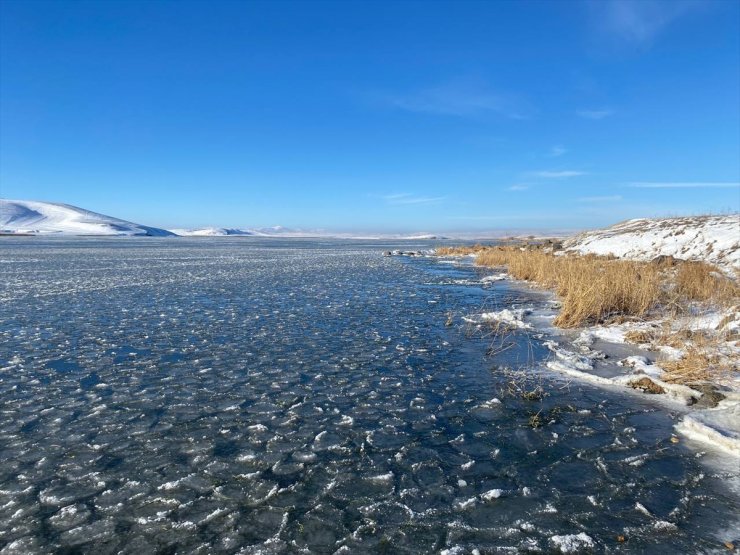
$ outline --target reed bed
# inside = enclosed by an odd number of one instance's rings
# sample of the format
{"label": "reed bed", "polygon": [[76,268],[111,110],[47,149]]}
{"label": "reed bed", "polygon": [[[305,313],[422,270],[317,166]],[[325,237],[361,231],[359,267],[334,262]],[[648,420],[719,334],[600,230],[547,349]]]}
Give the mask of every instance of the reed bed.
{"label": "reed bed", "polygon": [[714,266],[701,262],[681,262],[677,268],[674,283],[674,291],[678,298],[682,300],[709,302],[716,305],[725,306],[736,303],[740,297],[740,288],[736,281],[723,274]]}
{"label": "reed bed", "polygon": [[562,307],[554,325],[565,328],[571,328],[593,323],[600,323],[616,316],[642,317],[659,304],[662,292],[660,270],[653,264],[621,260],[615,260],[592,256],[557,256],[543,251],[506,247],[493,247],[478,253],[476,264],[483,266],[505,266],[513,278],[532,282],[543,287],[553,289],[562,300]]}
{"label": "reed bed", "polygon": [[562,309],[554,324],[560,327],[570,328],[620,319],[640,319],[659,307],[677,316],[695,301],[721,308],[740,303],[740,287],[735,280],[708,264],[697,262],[671,261],[643,262],[588,255],[554,254],[544,249],[512,246],[491,246],[475,245],[461,247],[446,247],[436,250],[439,255],[457,256],[475,254],[477,265],[491,267],[506,267],[513,278],[528,281],[555,291],[562,301]]}
{"label": "reed bed", "polygon": [[436,254],[442,256],[462,256],[481,253],[491,247],[479,244],[470,246],[461,246],[439,247],[435,249]]}
{"label": "reed bed", "polygon": [[675,328],[671,323],[693,312],[716,309],[731,314],[740,303],[740,288],[736,279],[723,273],[715,267],[705,263],[662,258],[651,262],[632,261],[590,255],[554,254],[542,248],[508,246],[484,247],[477,245],[454,250],[449,254],[476,254],[476,264],[488,267],[506,267],[511,277],[554,290],[561,300],[561,309],[554,323],[561,328],[572,328],[601,323],[644,320],[648,317],[668,317],[664,330],[632,330],[627,338],[631,342],[673,346],[685,351],[679,358],[661,360],[667,382],[694,383],[712,381],[738,370],[736,357],[720,355],[722,345],[737,339],[737,332],[722,332],[722,322],[717,330],[707,333]]}

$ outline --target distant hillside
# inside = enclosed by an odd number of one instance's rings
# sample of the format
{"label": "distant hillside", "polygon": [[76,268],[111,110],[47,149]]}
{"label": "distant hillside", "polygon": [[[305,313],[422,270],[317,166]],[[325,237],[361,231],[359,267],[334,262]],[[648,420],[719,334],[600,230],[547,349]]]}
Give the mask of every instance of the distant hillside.
{"label": "distant hillside", "polygon": [[9,234],[20,234],[49,235],[53,234],[66,235],[132,236],[170,236],[175,235],[166,230],[145,226],[75,207],[67,204],[44,202],[0,199],[0,233]]}
{"label": "distant hillside", "polygon": [[179,236],[192,237],[212,237],[235,236],[250,236],[254,234],[247,230],[236,229],[232,228],[218,228],[210,227],[208,228],[184,229],[183,228],[171,229],[169,231]]}
{"label": "distant hillside", "polygon": [[188,229],[176,228],[168,230],[179,236],[190,237],[221,237],[244,236],[282,238],[325,238],[348,239],[387,240],[426,240],[445,239],[445,237],[426,233],[412,234],[359,234],[330,232],[321,230],[309,230],[293,229],[280,226],[252,228],[221,228],[213,227]]}
{"label": "distant hillside", "polygon": [[658,256],[672,256],[679,259],[704,261],[726,268],[740,268],[740,214],[723,216],[704,216],[630,220],[605,229],[585,232],[565,240],[563,245],[564,249],[585,254],[612,255],[624,258],[640,260],[650,260]]}

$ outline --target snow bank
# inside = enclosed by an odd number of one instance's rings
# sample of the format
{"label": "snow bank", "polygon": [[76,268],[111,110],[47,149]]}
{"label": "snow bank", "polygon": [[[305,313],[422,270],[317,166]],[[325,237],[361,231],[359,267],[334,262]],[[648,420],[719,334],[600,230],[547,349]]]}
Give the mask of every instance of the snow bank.
{"label": "snow bank", "polygon": [[696,411],[686,415],[682,419],[676,426],[676,430],[690,439],[718,447],[735,456],[740,458],[740,394],[736,394],[720,402],[717,407],[700,411]]}
{"label": "snow bank", "polygon": [[740,214],[723,216],[705,216],[656,219],[633,219],[605,229],[586,232],[566,240],[563,245],[565,250],[583,254],[612,255],[622,258],[642,260],[650,260],[659,256],[671,256],[682,259],[708,262],[724,268],[740,267]]}
{"label": "snow bank", "polygon": [[130,236],[173,236],[174,234],[166,230],[145,226],[86,210],[66,204],[44,202],[0,199],[0,233],[44,235],[54,234],[67,235]]}

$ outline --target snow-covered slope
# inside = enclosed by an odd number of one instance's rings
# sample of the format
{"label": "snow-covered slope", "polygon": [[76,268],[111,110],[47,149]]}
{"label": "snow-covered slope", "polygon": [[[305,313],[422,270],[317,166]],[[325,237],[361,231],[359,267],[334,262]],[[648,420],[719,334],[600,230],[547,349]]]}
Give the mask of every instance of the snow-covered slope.
{"label": "snow-covered slope", "polygon": [[633,219],[605,229],[585,232],[564,241],[564,249],[585,254],[612,255],[620,257],[641,260],[650,260],[658,256],[667,255],[680,259],[704,261],[726,268],[740,268],[740,214],[722,216],[705,216],[650,219]]}
{"label": "snow-covered slope", "polygon": [[325,232],[317,231],[311,231],[295,230],[278,226],[266,228],[221,228],[217,227],[195,228],[182,228],[170,229],[171,232],[179,236],[196,237],[254,236],[265,237],[327,237],[332,235]]}
{"label": "snow-covered slope", "polygon": [[422,240],[445,239],[445,237],[428,234],[413,234],[409,235],[399,234],[375,234],[341,233],[322,230],[311,230],[293,229],[280,226],[272,227],[250,228],[220,228],[214,227],[186,229],[182,228],[175,228],[168,230],[179,236],[192,237],[210,237],[245,236],[283,238],[325,238],[348,239],[384,240]]}
{"label": "snow-covered slope", "polygon": [[86,210],[66,204],[45,202],[0,199],[0,233],[9,234],[47,234],[80,235],[131,236],[172,236],[171,232],[161,229],[141,225]]}
{"label": "snow-covered slope", "polygon": [[179,236],[196,236],[211,237],[234,236],[250,236],[254,234],[251,231],[231,228],[218,228],[210,227],[208,228],[184,229],[180,228],[174,229],[170,229],[171,232]]}

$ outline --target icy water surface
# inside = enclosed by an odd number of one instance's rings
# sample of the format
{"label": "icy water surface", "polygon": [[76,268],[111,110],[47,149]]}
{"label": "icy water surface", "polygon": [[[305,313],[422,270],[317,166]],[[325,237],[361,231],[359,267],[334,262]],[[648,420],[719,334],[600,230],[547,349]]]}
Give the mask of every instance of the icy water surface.
{"label": "icy water surface", "polygon": [[0,553],[425,553],[576,552],[683,553],[720,552],[739,502],[723,485],[723,476],[702,465],[695,452],[669,441],[675,416],[641,399],[563,382],[529,369],[527,379],[515,369],[540,365],[547,353],[538,339],[518,334],[501,341],[472,332],[460,317],[488,307],[526,306],[540,301],[501,282],[482,287],[480,270],[429,260],[381,256],[392,244],[304,240],[202,239],[63,240],[14,238],[0,240]]}

